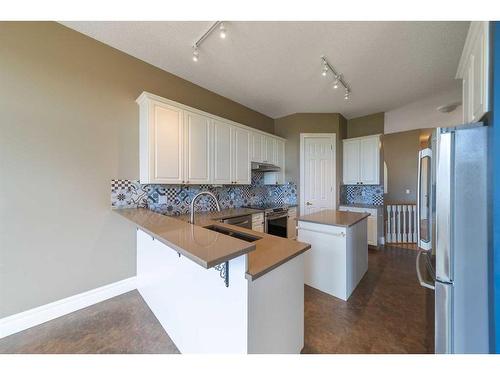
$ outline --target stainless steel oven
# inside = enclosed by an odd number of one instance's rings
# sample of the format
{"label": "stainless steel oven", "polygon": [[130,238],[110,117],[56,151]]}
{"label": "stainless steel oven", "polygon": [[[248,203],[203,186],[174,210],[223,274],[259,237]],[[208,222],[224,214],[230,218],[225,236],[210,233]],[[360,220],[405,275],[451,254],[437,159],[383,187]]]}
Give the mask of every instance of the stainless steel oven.
{"label": "stainless steel oven", "polygon": [[278,236],[286,238],[287,236],[288,209],[284,208],[279,208],[281,209],[276,209],[272,211],[265,212],[265,232],[269,234]]}

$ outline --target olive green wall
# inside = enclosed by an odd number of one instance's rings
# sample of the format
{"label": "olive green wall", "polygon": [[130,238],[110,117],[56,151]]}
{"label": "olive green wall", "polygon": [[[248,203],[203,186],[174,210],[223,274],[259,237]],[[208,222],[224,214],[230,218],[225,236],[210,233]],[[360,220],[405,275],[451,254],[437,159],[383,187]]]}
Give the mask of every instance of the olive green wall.
{"label": "olive green wall", "polygon": [[135,229],[110,211],[110,181],[117,178],[139,179],[138,137],[138,107],[134,100],[144,90],[268,132],[273,132],[275,122],[270,118],[54,22],[0,22],[0,182],[0,314],[0,318],[135,275]]}
{"label": "olive green wall", "polygon": [[[387,134],[383,136],[384,157],[387,167],[388,184],[387,188],[388,192],[384,196],[384,203],[416,203],[417,173],[417,157],[420,146],[420,135],[424,130],[412,130],[403,132]],[[410,189],[410,194],[406,194],[406,189]]]}
{"label": "olive green wall", "polygon": [[[299,113],[287,116],[275,120],[275,134],[287,139],[285,157],[285,178],[287,182],[293,182],[297,184],[298,189],[300,189],[300,177],[299,173],[300,161],[300,133],[333,133],[337,134],[336,147],[336,168],[337,190],[337,201],[340,188],[339,190],[338,186],[341,181],[342,171],[342,139],[345,138],[347,121],[341,114],[335,113]],[[300,199],[300,192],[298,196]]]}
{"label": "olive green wall", "polygon": [[347,138],[352,138],[364,136],[384,133],[384,112],[373,114],[347,120]]}

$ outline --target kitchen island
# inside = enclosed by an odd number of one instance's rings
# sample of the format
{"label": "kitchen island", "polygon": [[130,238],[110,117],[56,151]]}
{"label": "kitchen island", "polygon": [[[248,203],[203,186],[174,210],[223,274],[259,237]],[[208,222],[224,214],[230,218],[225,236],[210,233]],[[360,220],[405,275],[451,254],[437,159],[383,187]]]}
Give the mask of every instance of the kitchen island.
{"label": "kitchen island", "polygon": [[187,222],[187,217],[168,217],[143,208],[114,210],[137,226],[137,279],[139,292],[181,352],[186,353],[299,353],[303,347],[304,333],[304,252],[310,248],[308,244],[277,237],[219,222],[220,218],[240,213],[226,211],[197,216],[194,225]]}
{"label": "kitchen island", "polygon": [[311,250],[305,254],[305,284],[313,287],[331,295],[346,301],[368,269],[367,220],[369,214],[331,210],[324,210],[319,212],[298,217],[298,239],[311,244]]}

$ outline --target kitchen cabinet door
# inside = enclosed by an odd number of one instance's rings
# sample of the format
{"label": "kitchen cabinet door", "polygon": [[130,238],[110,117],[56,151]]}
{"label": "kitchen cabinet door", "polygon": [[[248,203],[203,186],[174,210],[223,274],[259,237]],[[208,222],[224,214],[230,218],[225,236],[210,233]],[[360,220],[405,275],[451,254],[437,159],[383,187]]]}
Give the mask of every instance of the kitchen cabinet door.
{"label": "kitchen cabinet door", "polygon": [[371,216],[370,215],[367,219],[367,240],[368,244],[373,246],[377,246],[377,219]]}
{"label": "kitchen cabinet door", "polygon": [[271,164],[275,164],[276,162],[276,157],[275,153],[276,151],[276,142],[275,138],[267,136],[265,136],[265,146],[263,158],[263,162],[266,163]]}
{"label": "kitchen cabinet door", "polygon": [[489,111],[489,83],[490,79],[489,66],[489,21],[474,21],[471,22],[457,72],[457,77],[463,80],[462,85],[463,89],[462,93],[463,113],[463,119],[464,123],[476,122],[481,120],[484,115]]}
{"label": "kitchen cabinet door", "polygon": [[256,162],[263,162],[264,137],[263,135],[259,133],[253,132],[251,135],[251,161]]}
{"label": "kitchen cabinet door", "polygon": [[360,145],[359,140],[343,140],[343,184],[349,185],[358,184],[359,180],[359,174],[360,152]]}
{"label": "kitchen cabinet door", "polygon": [[233,166],[233,144],[232,137],[233,135],[232,126],[226,123],[220,121],[214,120],[213,125],[214,153],[213,174],[213,178],[212,180],[214,184],[232,184]]}
{"label": "kitchen cabinet door", "polygon": [[232,127],[233,136],[232,136],[234,148],[233,153],[233,173],[232,182],[236,184],[251,184],[250,153],[250,132],[242,128]]}
{"label": "kitchen cabinet door", "polygon": [[367,137],[359,140],[360,144],[359,176],[359,182],[363,184],[368,184],[375,185],[379,184],[380,174],[380,158],[379,137]]}
{"label": "kitchen cabinet door", "polygon": [[274,164],[280,167],[280,172],[268,172],[264,173],[264,185],[280,185],[285,183],[285,142],[281,140],[275,139],[275,150],[276,156]]}
{"label": "kitchen cabinet door", "polygon": [[184,177],[184,139],[183,112],[181,109],[156,101],[145,101],[140,104],[140,182],[145,184],[149,183],[170,184],[179,184],[183,183]]}
{"label": "kitchen cabinet door", "polygon": [[211,175],[211,118],[187,111],[184,114],[185,142],[185,184],[209,184]]}

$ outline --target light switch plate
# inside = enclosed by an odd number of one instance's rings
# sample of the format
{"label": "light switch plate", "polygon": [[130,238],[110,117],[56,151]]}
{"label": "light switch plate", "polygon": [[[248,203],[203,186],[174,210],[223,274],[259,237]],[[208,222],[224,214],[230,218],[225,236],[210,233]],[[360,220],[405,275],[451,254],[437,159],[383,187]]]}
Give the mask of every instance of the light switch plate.
{"label": "light switch plate", "polygon": [[410,189],[406,189],[406,194],[409,195],[410,193]]}

